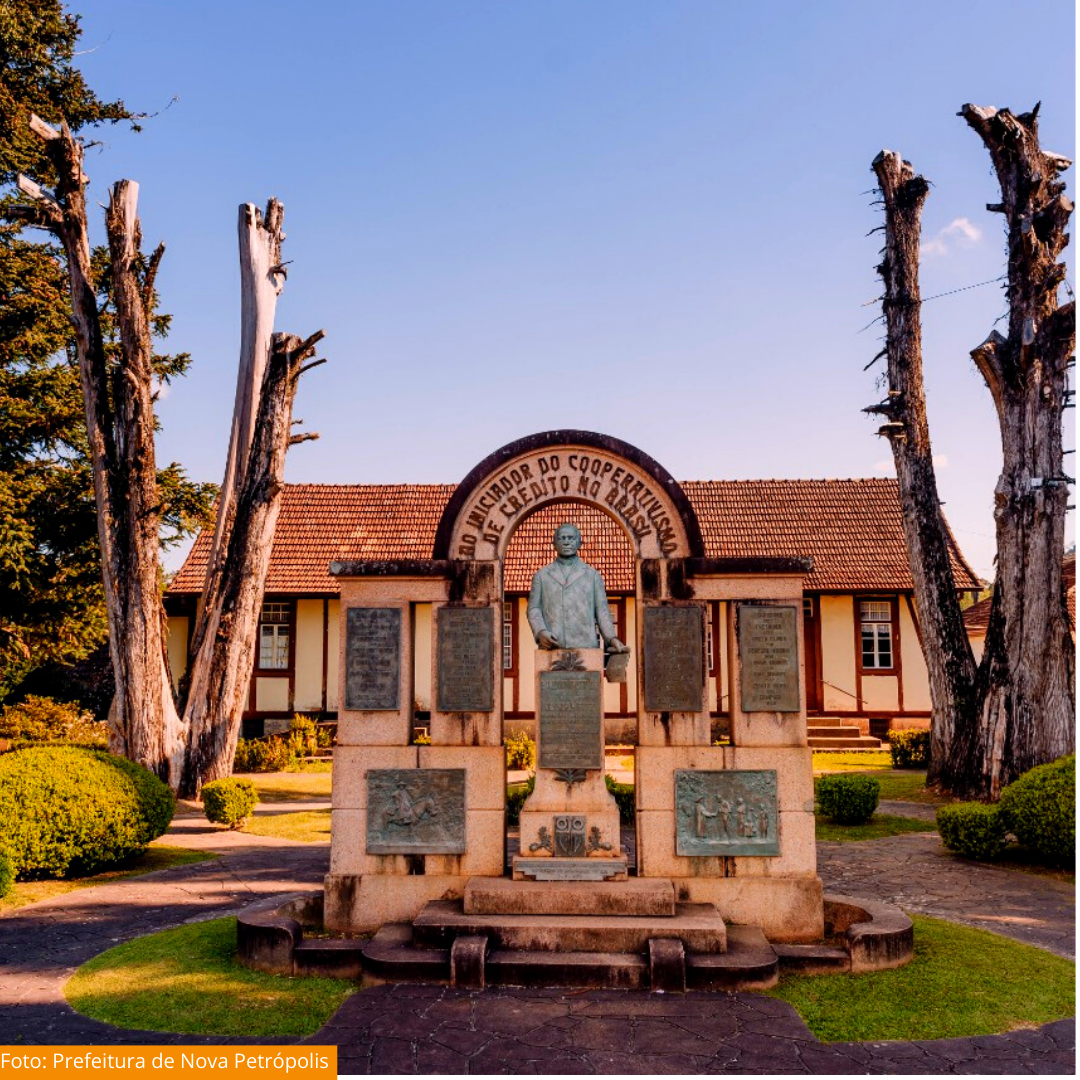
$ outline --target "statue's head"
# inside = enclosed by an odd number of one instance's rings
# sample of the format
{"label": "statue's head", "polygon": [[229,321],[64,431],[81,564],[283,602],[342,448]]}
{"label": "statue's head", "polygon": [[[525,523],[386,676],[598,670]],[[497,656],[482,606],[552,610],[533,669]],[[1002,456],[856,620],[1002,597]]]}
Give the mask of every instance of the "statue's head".
{"label": "statue's head", "polygon": [[567,523],[559,526],[554,533],[553,544],[558,555],[563,558],[570,558],[577,554],[582,542],[580,530],[575,525]]}

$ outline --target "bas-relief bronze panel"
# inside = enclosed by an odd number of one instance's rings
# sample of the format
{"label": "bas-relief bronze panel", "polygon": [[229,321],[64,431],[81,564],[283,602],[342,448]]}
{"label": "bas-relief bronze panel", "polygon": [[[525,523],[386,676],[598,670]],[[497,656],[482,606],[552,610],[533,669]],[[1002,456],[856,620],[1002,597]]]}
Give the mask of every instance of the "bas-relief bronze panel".
{"label": "bas-relief bronze panel", "polygon": [[792,606],[738,604],[737,609],[741,689],[741,707],[744,712],[768,711],[781,712],[799,712],[799,663],[797,633],[797,610]]}
{"label": "bas-relief bronze panel", "polygon": [[392,711],[399,709],[402,618],[401,608],[353,607],[347,610],[346,644],[345,708],[351,710]]}
{"label": "bas-relief bronze panel", "polygon": [[603,767],[603,727],[601,672],[548,671],[540,673],[539,730],[539,763],[540,768],[563,769],[572,768],[599,769]]}
{"label": "bas-relief bronze panel", "polygon": [[366,849],[369,854],[460,854],[465,852],[465,769],[372,769],[367,771],[367,818]]}
{"label": "bas-relief bronze panel", "polygon": [[445,606],[437,609],[437,707],[440,712],[492,711],[494,706],[494,610],[491,606],[479,608]]}
{"label": "bas-relief bronze panel", "polygon": [[646,606],[644,610],[643,640],[644,648],[645,709],[654,712],[700,712],[702,708],[704,675],[704,643],[703,610],[699,605],[686,606]]}
{"label": "bas-relief bronze panel", "polygon": [[676,770],[674,775],[676,815],[676,854],[682,856],[775,856],[780,854],[777,803],[777,773],[773,770]]}

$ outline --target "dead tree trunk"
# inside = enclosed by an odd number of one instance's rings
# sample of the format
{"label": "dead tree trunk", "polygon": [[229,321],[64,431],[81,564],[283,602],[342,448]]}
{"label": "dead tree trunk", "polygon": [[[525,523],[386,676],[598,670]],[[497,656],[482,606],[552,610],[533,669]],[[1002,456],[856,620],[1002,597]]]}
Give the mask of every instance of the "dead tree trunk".
{"label": "dead tree trunk", "polygon": [[305,340],[281,335],[270,341],[274,308],[285,275],[280,263],[282,207],[271,199],[264,225],[253,206],[241,207],[244,331],[237,400],[216,539],[181,721],[172,694],[166,651],[166,623],[160,595],[159,531],[160,515],[154,451],[153,356],[149,317],[154,278],[165,248],[159,247],[143,267],[136,185],[126,180],[116,184],[106,215],[112,285],[120,345],[115,363],[107,358],[91,267],[82,167],[82,148],[65,127],[60,133],[33,116],[30,127],[46,141],[59,178],[55,198],[22,176],[19,187],[34,202],[9,208],[6,215],[53,232],[66,249],[97,507],[116,694],[111,714],[111,748],[152,769],[185,795],[196,795],[204,780],[229,775],[244,701],[252,670],[255,633],[281,496],[287,447],[317,435],[291,435],[296,384],[322,332]]}
{"label": "dead tree trunk", "polygon": [[973,709],[976,666],[961,615],[950,556],[950,539],[941,511],[933,463],[922,370],[920,294],[918,276],[921,217],[929,186],[898,154],[884,149],[873,162],[885,208],[885,249],[879,270],[884,283],[883,311],[887,327],[886,346],[888,393],[886,400],[864,411],[886,418],[878,434],[889,438],[897,471],[904,533],[920,622],[932,699],[930,784],[940,779],[954,733]]}
{"label": "dead tree trunk", "polygon": [[957,731],[944,778],[950,789],[965,795],[996,798],[1002,787],[1028,768],[1071,752],[1075,746],[1075,698],[1073,650],[1062,582],[1065,519],[1069,480],[1062,472],[1062,414],[1067,398],[1067,372],[1075,340],[1074,303],[1058,306],[1058,291],[1066,270],[1057,260],[1069,239],[1065,231],[1073,206],[1058,175],[1072,162],[1039,148],[1037,108],[1021,115],[968,104],[960,112],[990,152],[1001,190],[1002,202],[989,208],[1005,214],[1008,238],[1008,337],[994,332],[971,353],[993,397],[999,421],[1004,465],[993,496],[998,550],[994,596],[978,681],[977,710],[972,723]]}
{"label": "dead tree trunk", "polygon": [[114,186],[106,213],[117,321],[121,340],[120,357],[115,367],[106,357],[98,310],[86,216],[82,148],[66,127],[60,133],[33,116],[30,126],[45,142],[58,177],[55,199],[21,176],[19,188],[34,199],[34,205],[11,207],[9,215],[51,231],[63,245],[67,258],[80,373],[96,499],[111,652],[117,688],[110,715],[110,747],[167,778],[179,757],[181,731],[169,684],[158,558],[159,516],[156,479],[151,378],[152,349],[146,305],[163,248],[157,249],[140,280],[137,185],[125,180]]}
{"label": "dead tree trunk", "polygon": [[293,404],[298,380],[323,333],[319,332],[305,341],[290,335],[277,334],[264,372],[250,447],[244,447],[247,462],[236,498],[234,519],[211,602],[205,605],[200,621],[202,647],[193,660],[191,684],[185,718],[189,726],[189,749],[179,793],[194,797],[203,783],[230,775],[245,701],[253,668],[257,626],[283,488],[286,451],[292,443],[314,437],[310,434],[291,436]]}

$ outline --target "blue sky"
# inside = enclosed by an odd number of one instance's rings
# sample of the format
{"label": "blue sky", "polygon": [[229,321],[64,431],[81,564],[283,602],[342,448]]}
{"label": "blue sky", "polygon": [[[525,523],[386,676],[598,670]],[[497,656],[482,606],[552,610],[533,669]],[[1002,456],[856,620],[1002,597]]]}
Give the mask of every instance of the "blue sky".
{"label": "blue sky", "polygon": [[[1005,268],[1001,218],[984,209],[997,195],[987,153],[955,112],[964,101],[1025,109],[1041,98],[1043,147],[1073,156],[1075,145],[1074,11],[1066,1],[1013,3],[859,3],[597,2],[164,3],[84,0],[81,66],[98,92],[150,113],[179,98],[135,136],[115,128],[87,158],[92,197],[103,203],[115,178],[139,180],[145,242],[168,244],[158,286],[175,319],[170,347],[194,353],[193,369],[161,402],[160,460],[181,460],[195,478],[221,479],[239,347],[236,205],[277,195],[285,203],[290,278],[278,309],[278,328],[304,334],[324,327],[326,364],[304,378],[295,413],[323,437],[289,452],[290,482],[455,482],[492,450],[519,436],[556,427],[593,428],[641,446],[680,479],[893,476],[890,452],[860,408],[880,399],[873,374],[861,370],[879,348],[875,314],[878,210],[872,207],[870,161],[883,146],[902,151],[934,184],[925,212],[924,297],[999,277]],[[990,500],[1001,457],[993,406],[968,356],[1004,309],[997,284],[925,303],[924,344],[931,427],[947,515],[977,571],[991,577],[994,545]]]}

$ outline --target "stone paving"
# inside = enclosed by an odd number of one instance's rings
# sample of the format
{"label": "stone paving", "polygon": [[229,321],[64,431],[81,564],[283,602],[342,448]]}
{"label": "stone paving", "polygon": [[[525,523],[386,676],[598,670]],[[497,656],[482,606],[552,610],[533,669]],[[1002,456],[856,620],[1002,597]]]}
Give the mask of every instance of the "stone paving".
{"label": "stone paving", "polygon": [[[502,989],[474,992],[434,986],[376,986],[350,998],[321,1030],[305,1042],[338,1044],[341,1073],[894,1073],[1074,1073],[1075,1025],[1072,1019],[1005,1035],[919,1042],[824,1044],[815,1039],[790,1005],[761,995],[710,993],[664,995],[641,992]],[[328,864],[328,845],[297,843],[218,830],[192,814],[182,814],[169,832],[166,843],[222,851],[218,859],[72,893],[0,916],[0,1027],[5,1041],[26,1044],[287,1042],[220,1038],[121,1030],[77,1015],[63,1000],[62,985],[79,964],[118,942],[191,921],[230,914],[260,896],[310,887],[320,882]],[[847,845],[821,845],[821,871],[829,889],[890,899],[910,909],[981,925],[1070,956],[1073,919],[1070,888],[1042,878],[986,868],[941,855],[937,841],[920,834]],[[994,922],[996,916],[1021,919],[1020,923]]]}
{"label": "stone paving", "polygon": [[1075,959],[1075,888],[1070,884],[1043,876],[1000,869],[947,853],[936,834],[914,833],[855,843],[818,843],[818,869],[827,891],[857,896],[872,896],[914,912],[989,930],[1070,958]]}

